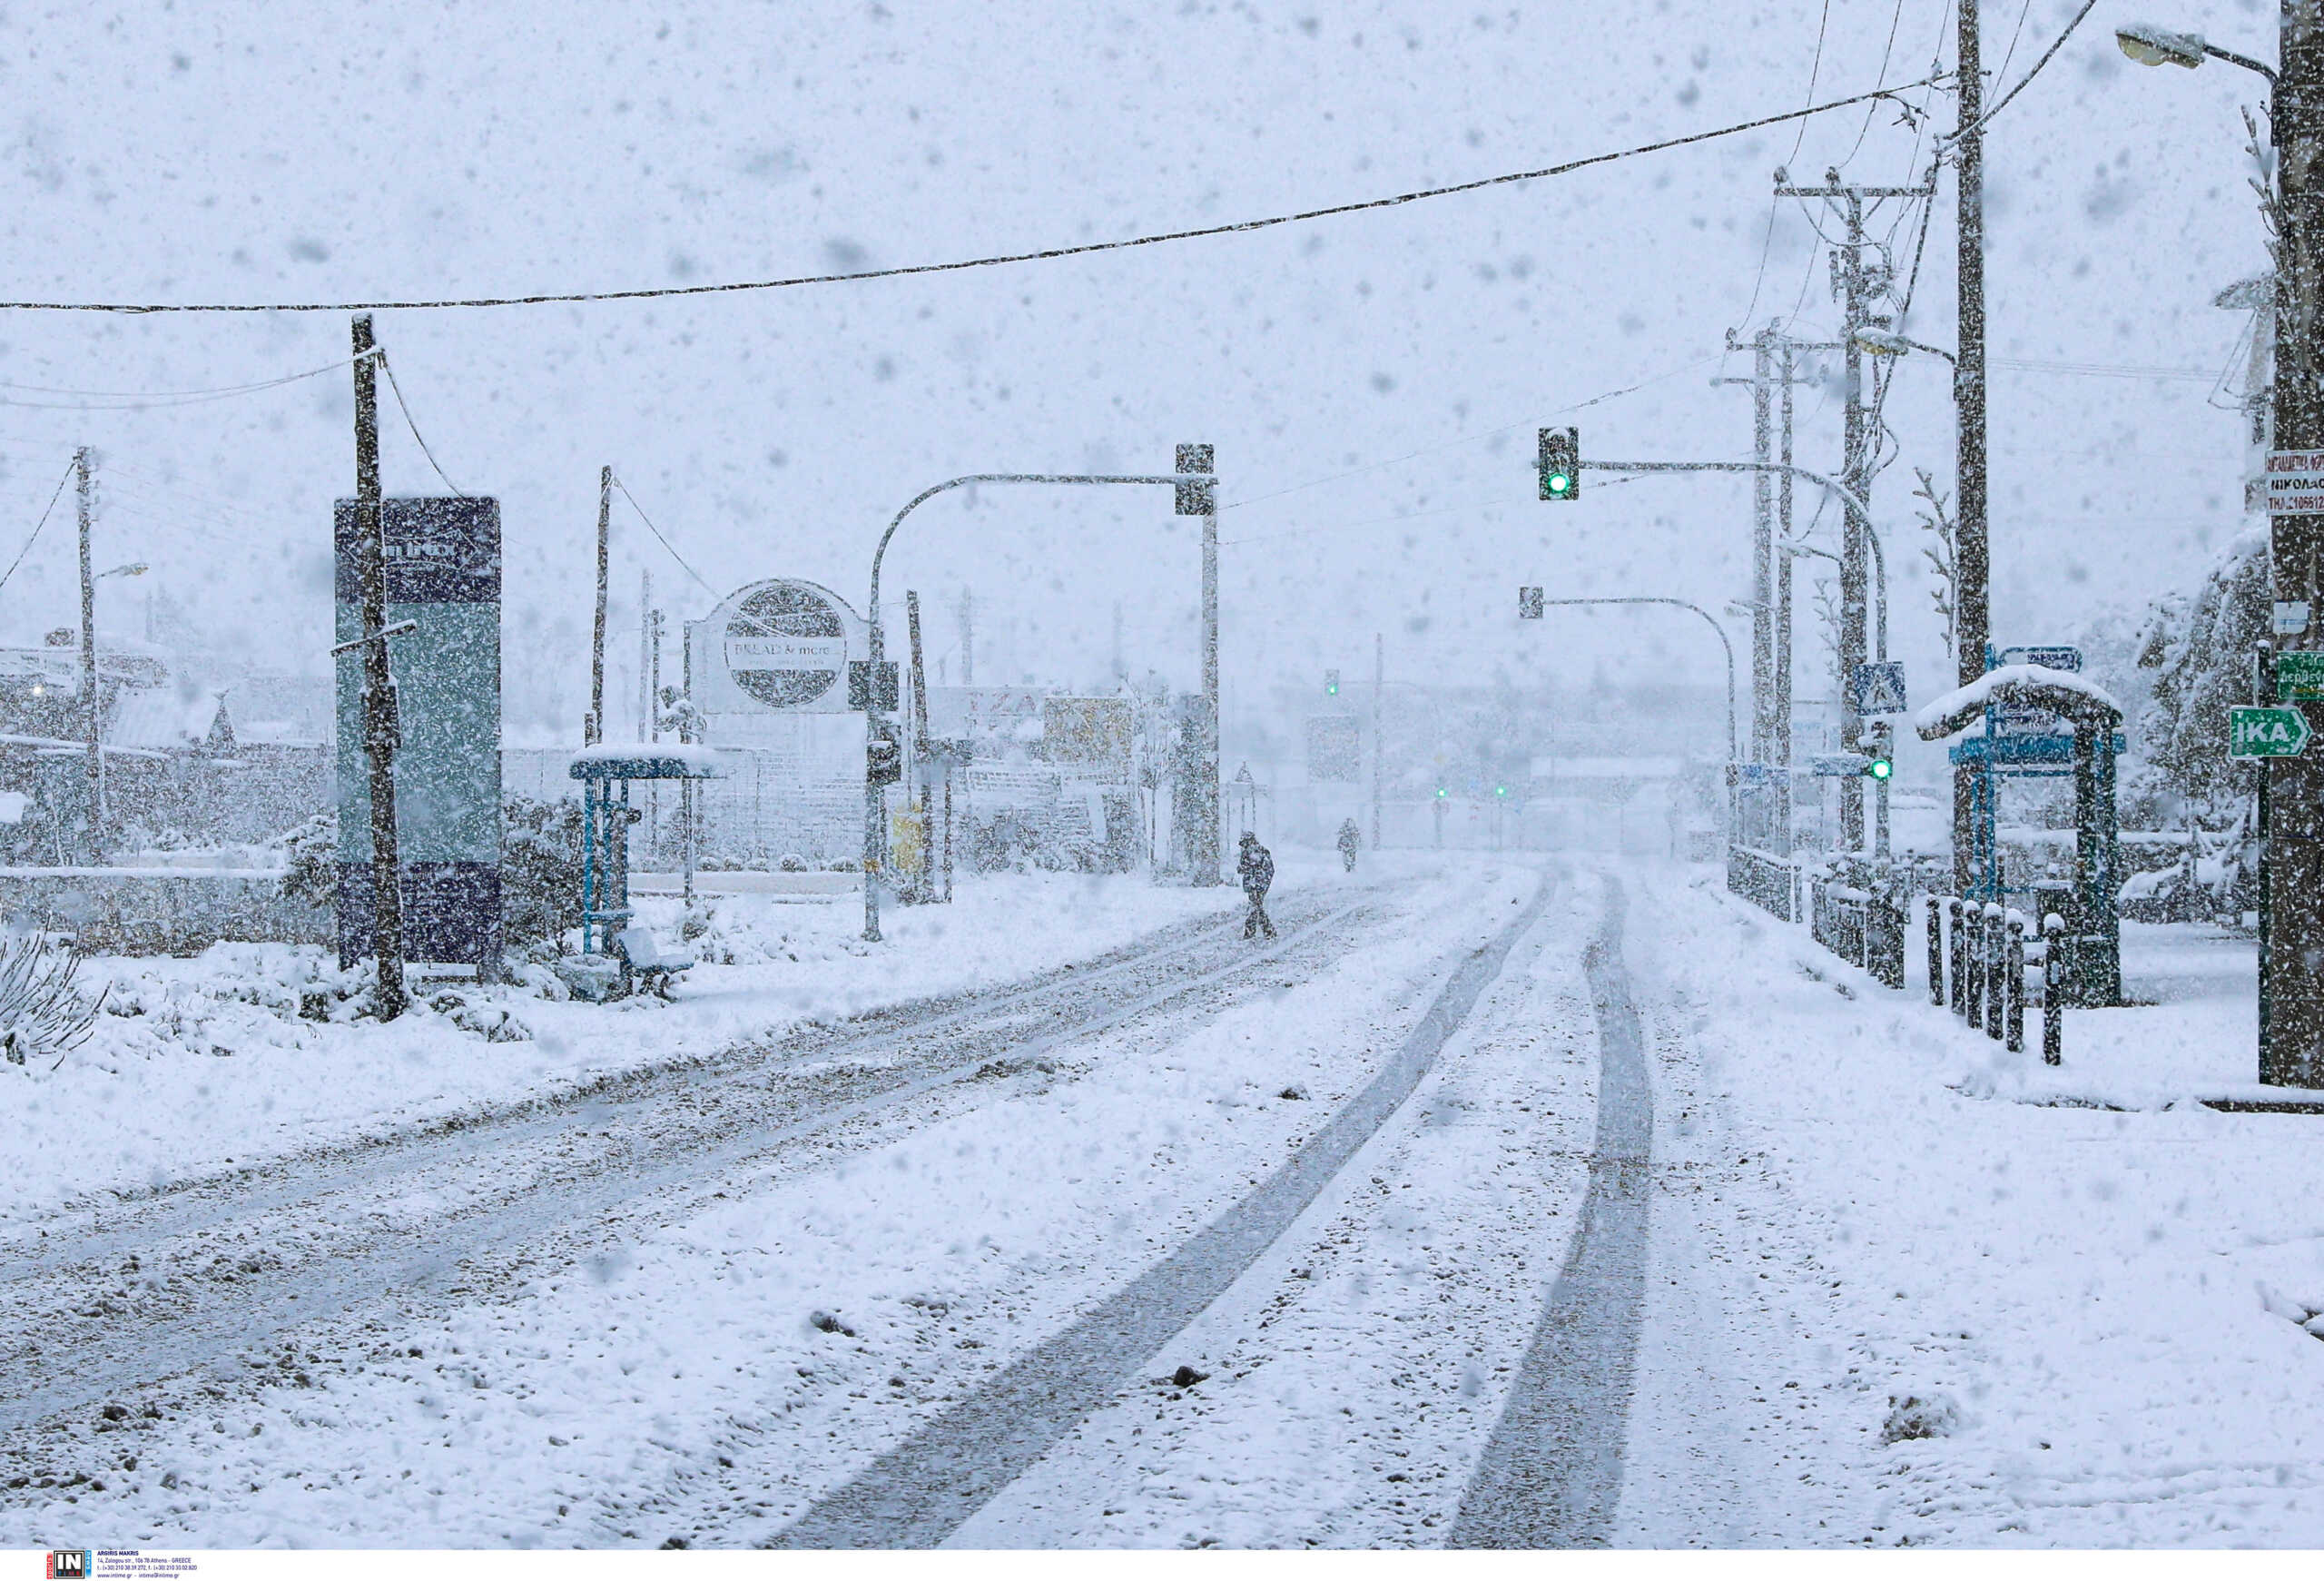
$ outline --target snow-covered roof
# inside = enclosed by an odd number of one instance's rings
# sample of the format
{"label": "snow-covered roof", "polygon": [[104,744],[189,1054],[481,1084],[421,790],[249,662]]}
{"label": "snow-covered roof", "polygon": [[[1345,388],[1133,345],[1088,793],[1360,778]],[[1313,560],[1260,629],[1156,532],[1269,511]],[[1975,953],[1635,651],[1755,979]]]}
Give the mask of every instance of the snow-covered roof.
{"label": "snow-covered roof", "polygon": [[571,758],[569,771],[572,778],[724,778],[729,772],[724,757],[717,748],[699,744],[668,743],[604,743],[579,750]]}
{"label": "snow-covered roof", "polygon": [[159,751],[181,750],[207,743],[222,704],[216,697],[205,694],[188,700],[173,687],[123,687],[106,725],[105,740],[110,746]]}
{"label": "snow-covered roof", "polygon": [[2076,673],[2022,663],[1992,669],[1974,682],[1936,697],[1914,715],[1915,727],[1923,740],[1937,741],[1965,730],[1994,705],[2014,704],[2047,709],[2067,717],[2104,715],[2109,725],[2120,722],[2122,707],[2103,687]]}

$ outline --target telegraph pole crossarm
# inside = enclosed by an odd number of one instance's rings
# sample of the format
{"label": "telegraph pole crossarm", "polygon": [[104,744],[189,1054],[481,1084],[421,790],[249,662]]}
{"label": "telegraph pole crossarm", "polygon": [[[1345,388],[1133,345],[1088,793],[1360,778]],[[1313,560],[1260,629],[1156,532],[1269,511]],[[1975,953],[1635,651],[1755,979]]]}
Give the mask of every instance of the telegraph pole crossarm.
{"label": "telegraph pole crossarm", "polygon": [[[1081,486],[1132,485],[1210,488],[1216,478],[1206,471],[1127,475],[1096,474],[982,473],[959,476],[924,489],[897,511],[881,536],[872,557],[867,612],[867,647],[872,680],[866,710],[867,728],[878,732],[885,724],[879,681],[885,651],[881,612],[881,585],[885,553],[905,519],[924,503],[951,489],[984,484]],[[864,941],[881,941],[878,891],[882,846],[881,824],[885,811],[881,788],[867,773],[863,857]]]}

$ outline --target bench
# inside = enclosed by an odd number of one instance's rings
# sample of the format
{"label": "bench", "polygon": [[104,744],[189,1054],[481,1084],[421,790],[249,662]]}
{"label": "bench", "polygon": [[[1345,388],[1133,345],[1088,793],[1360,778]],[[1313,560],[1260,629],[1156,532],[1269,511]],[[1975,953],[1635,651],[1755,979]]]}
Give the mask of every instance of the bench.
{"label": "bench", "polygon": [[615,952],[623,963],[625,973],[635,979],[635,986],[641,986],[665,999],[670,999],[669,986],[675,975],[694,966],[696,957],[680,951],[666,950],[656,944],[650,930],[639,924],[621,930],[613,939]]}

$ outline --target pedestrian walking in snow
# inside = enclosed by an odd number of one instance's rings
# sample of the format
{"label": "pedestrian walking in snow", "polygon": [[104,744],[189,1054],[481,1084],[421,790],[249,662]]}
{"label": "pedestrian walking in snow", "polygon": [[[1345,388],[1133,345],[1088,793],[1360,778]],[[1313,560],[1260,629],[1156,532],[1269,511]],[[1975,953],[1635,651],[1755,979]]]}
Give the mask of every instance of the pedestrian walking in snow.
{"label": "pedestrian walking in snow", "polygon": [[1344,820],[1337,835],[1336,845],[1342,855],[1345,870],[1352,873],[1355,869],[1358,852],[1361,846],[1361,835],[1355,821],[1351,817]]}
{"label": "pedestrian walking in snow", "polygon": [[1276,931],[1265,911],[1264,903],[1274,875],[1274,865],[1270,853],[1257,840],[1255,834],[1246,831],[1242,835],[1237,872],[1249,904],[1243,937],[1252,940],[1262,928],[1269,940],[1276,937]]}

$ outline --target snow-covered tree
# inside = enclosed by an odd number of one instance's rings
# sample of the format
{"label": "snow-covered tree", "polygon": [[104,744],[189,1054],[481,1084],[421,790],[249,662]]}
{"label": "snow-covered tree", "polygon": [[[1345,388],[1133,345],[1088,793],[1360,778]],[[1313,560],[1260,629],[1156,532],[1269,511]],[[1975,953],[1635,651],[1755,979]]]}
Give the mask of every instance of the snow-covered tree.
{"label": "snow-covered tree", "polygon": [[2137,665],[2153,673],[2152,701],[2132,748],[2146,768],[2130,788],[2189,803],[2204,826],[2218,830],[2238,822],[2253,786],[2250,769],[2228,759],[2229,708],[2252,700],[2253,647],[2270,634],[2270,591],[2268,530],[2258,527],[2240,534],[2210,567],[2196,592],[2160,600],[2148,616],[2138,647]]}

